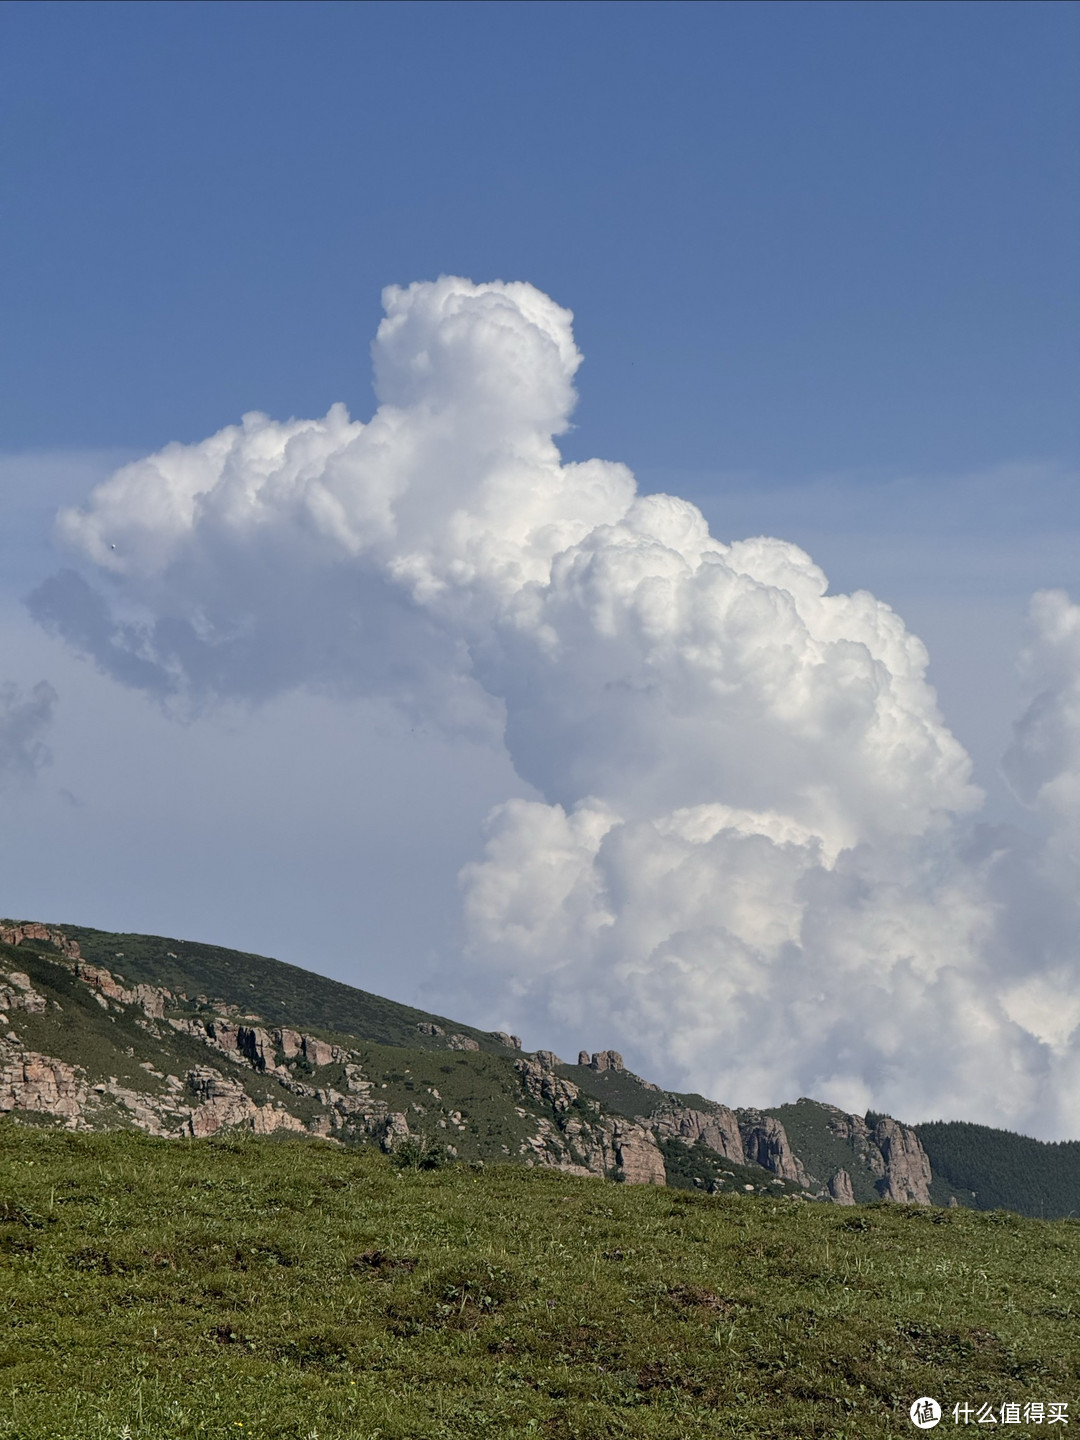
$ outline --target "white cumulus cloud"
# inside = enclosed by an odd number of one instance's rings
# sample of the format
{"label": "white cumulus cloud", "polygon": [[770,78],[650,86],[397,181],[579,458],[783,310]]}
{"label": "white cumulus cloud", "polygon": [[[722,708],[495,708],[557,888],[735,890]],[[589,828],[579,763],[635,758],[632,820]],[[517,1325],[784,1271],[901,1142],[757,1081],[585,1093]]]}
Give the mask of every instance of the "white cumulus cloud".
{"label": "white cumulus cloud", "polygon": [[[99,580],[71,570],[38,589],[34,613],[121,680],[185,704],[266,697],[299,686],[388,697],[407,711],[499,739],[540,800],[510,800],[491,816],[486,852],[461,872],[467,943],[452,983],[492,1020],[581,1043],[612,1041],[653,1076],[731,1101],[769,1103],[807,1091],[855,1107],[871,1104],[914,1118],[948,1112],[1049,1132],[1080,1124],[1070,1010],[1053,997],[1080,993],[1068,934],[1077,858],[1073,817],[1080,774],[1080,614],[1062,595],[1037,598],[1030,664],[1042,693],[1020,725],[1009,765],[1015,786],[1048,817],[1049,840],[1024,842],[972,828],[981,795],[926,681],[927,651],[889,607],[865,592],[837,596],[807,553],[777,538],[716,539],[695,506],[670,495],[640,495],[627,467],[609,462],[563,463],[555,439],[568,428],[579,361],[569,313],[529,285],[442,280],[389,291],[373,351],[379,410],[364,424],[336,404],[322,420],[277,422],[256,414],[194,446],[175,445],[122,468],[59,521],[61,536]],[[1013,931],[1031,922],[1043,940],[1020,946]]]}

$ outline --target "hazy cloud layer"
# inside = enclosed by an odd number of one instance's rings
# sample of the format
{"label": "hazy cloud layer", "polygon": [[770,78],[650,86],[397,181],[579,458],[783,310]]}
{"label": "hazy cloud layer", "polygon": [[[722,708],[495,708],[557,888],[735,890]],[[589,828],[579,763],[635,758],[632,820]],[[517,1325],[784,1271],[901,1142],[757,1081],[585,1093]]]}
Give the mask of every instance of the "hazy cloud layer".
{"label": "hazy cloud layer", "polygon": [[0,684],[0,788],[14,780],[27,780],[51,760],[51,754],[43,738],[52,720],[58,694],[48,682],[40,681],[27,692],[11,682]]}
{"label": "hazy cloud layer", "polygon": [[732,1100],[765,1103],[808,1092],[855,1107],[873,1104],[911,1117],[950,1112],[1055,1134],[1080,1127],[1073,1026],[1080,1018],[1075,952],[1076,794],[1080,779],[1080,613],[1060,593],[1035,599],[1028,664],[1038,697],[1018,727],[1008,766],[1014,785],[1044,815],[1049,837],[1037,843],[972,825],[980,800],[965,752],[945,726],[925,677],[927,653],[894,612],[869,594],[829,595],[825,575],[799,547],[771,538],[720,542],[692,504],[667,495],[640,496],[626,467],[602,461],[563,465],[554,439],[569,425],[578,363],[569,314],[530,286],[443,280],[389,291],[373,354],[380,409],[366,425],[335,405],[323,420],[277,423],[257,414],[195,446],[176,445],[121,469],[59,523],[63,539],[102,575],[93,585],[72,570],[35,593],[34,613],[120,680],[184,705],[267,697],[299,686],[384,697],[453,731],[502,737],[518,774],[544,798],[509,801],[492,814],[486,853],[462,872],[468,942],[459,977],[471,1011],[537,1035],[612,1041],[657,1078]]}

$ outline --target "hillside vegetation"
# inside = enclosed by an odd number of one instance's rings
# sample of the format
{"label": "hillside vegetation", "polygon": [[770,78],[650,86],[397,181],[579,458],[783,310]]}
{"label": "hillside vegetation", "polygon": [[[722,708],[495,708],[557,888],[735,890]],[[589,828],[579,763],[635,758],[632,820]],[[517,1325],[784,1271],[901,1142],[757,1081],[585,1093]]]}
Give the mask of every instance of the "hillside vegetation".
{"label": "hillside vegetation", "polygon": [[[716,1195],[608,1183],[513,1165],[416,1168],[416,1153],[343,1148],[296,1136],[163,1140],[136,1133],[69,1134],[37,1130],[0,1121],[0,1288],[6,1321],[0,1348],[0,1438],[10,1440],[176,1440],[440,1440],[444,1437],[683,1440],[704,1436],[860,1440],[914,1433],[906,1412],[915,1396],[935,1394],[946,1404],[1075,1400],[1080,1376],[1075,1302],[1080,1284],[1080,1223],[1028,1221],[1009,1214],[895,1205],[843,1208],[767,1196]],[[1044,1434],[1019,1424],[1013,1435]]]}
{"label": "hillside vegetation", "polygon": [[385,998],[276,959],[201,943],[146,935],[106,932],[67,924],[62,931],[76,941],[87,960],[122,974],[132,984],[144,983],[195,996],[200,994],[246,1011],[253,1008],[271,1025],[286,1025],[389,1045],[418,1045],[418,1023],[429,1022],[469,1035],[483,1048],[499,1048],[490,1033]]}
{"label": "hillside vegetation", "polygon": [[938,1122],[914,1126],[934,1170],[944,1184],[963,1186],[973,1192],[972,1203],[978,1208],[1007,1207],[1028,1215],[1041,1217],[1080,1216],[1080,1141],[1049,1143],[967,1122]]}
{"label": "hillside vegetation", "polygon": [[174,1139],[235,1131],[300,1133],[391,1152],[403,1146],[430,1159],[507,1161],[644,1185],[805,1197],[846,1206],[879,1201],[1011,1210],[1044,1219],[1080,1215],[1080,1143],[1052,1144],[957,1121],[912,1127],[885,1115],[853,1115],[806,1097],[768,1110],[732,1109],[716,1099],[664,1090],[627,1070],[616,1051],[583,1052],[573,1064],[545,1050],[523,1051],[520,1040],[416,1009],[269,958],[189,941],[0,920],[0,1110],[25,1123],[82,1132],[127,1127]]}

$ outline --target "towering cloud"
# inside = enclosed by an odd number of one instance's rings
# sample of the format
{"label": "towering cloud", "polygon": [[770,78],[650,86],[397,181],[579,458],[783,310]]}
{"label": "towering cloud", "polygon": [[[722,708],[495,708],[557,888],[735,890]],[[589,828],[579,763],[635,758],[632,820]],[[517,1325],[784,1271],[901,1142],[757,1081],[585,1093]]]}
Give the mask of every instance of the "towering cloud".
{"label": "towering cloud", "polygon": [[555,438],[567,428],[579,361],[568,313],[530,286],[445,279],[389,291],[373,354],[380,407],[367,425],[334,406],[323,420],[277,423],[257,414],[195,446],[175,445],[119,471],[59,523],[64,539],[104,574],[109,601],[73,571],[47,582],[33,600],[36,613],[122,680],[186,704],[263,697],[297,685],[384,695],[443,724],[501,736],[517,770],[543,799],[507,802],[491,818],[486,852],[462,871],[468,942],[459,983],[490,1006],[490,1019],[588,1040],[600,1028],[669,1082],[759,1104],[807,1091],[853,1106],[872,1104],[911,1116],[950,1112],[1051,1131],[1075,1125],[1071,1027],[1048,1032],[1039,1003],[1077,969],[1064,940],[1037,954],[1014,943],[1009,917],[1036,913],[1035,890],[1070,895],[1076,867],[1071,801],[1080,773],[1080,623],[1063,596],[1037,600],[1032,660],[1044,692],[1021,724],[1010,763],[1017,785],[1048,814],[1052,838],[1038,848],[982,834],[965,820],[979,805],[967,757],[938,714],[922,644],[871,594],[829,595],[825,576],[801,549],[776,539],[716,540],[694,506],[668,495],[640,496],[626,467],[605,462],[562,464]]}

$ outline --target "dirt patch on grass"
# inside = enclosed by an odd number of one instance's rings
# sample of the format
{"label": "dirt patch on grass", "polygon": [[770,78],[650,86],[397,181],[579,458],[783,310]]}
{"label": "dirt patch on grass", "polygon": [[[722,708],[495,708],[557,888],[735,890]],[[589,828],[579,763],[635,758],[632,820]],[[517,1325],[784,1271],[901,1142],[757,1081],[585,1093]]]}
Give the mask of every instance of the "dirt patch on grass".
{"label": "dirt patch on grass", "polygon": [[379,1249],[371,1249],[355,1257],[349,1268],[356,1273],[384,1278],[413,1273],[418,1263],[417,1258],[392,1255]]}

